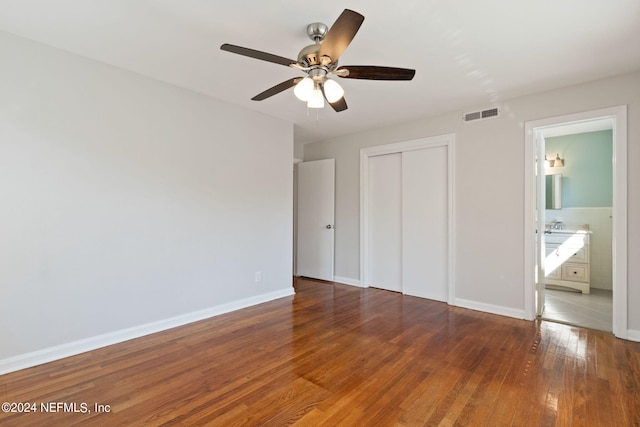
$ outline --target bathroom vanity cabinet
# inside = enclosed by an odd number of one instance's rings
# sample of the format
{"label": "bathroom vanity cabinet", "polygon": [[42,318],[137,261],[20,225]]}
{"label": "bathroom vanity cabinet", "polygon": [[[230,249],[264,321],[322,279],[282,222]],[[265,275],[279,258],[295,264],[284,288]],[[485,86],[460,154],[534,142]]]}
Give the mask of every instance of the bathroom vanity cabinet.
{"label": "bathroom vanity cabinet", "polygon": [[590,237],[591,231],[587,230],[554,230],[549,234],[545,234],[545,252],[546,254],[544,266],[545,274],[545,285],[556,285],[578,290],[585,294],[590,294]]}

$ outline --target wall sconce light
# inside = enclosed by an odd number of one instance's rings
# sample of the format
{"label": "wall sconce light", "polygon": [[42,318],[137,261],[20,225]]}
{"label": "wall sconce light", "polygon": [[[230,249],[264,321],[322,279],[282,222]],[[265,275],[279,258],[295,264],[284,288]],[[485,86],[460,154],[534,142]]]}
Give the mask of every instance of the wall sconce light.
{"label": "wall sconce light", "polygon": [[552,160],[548,160],[546,155],[545,153],[544,165],[545,169],[548,168],[552,168],[563,167],[564,165],[564,159],[560,159],[559,154],[556,154],[556,158]]}
{"label": "wall sconce light", "polygon": [[563,167],[564,165],[564,159],[561,159],[559,156],[559,154],[557,154],[556,157],[553,162],[553,167]]}

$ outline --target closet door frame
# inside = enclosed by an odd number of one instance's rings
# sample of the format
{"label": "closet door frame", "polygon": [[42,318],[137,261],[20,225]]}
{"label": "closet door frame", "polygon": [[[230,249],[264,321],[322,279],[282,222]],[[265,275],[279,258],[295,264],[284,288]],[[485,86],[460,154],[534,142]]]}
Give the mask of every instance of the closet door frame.
{"label": "closet door frame", "polygon": [[370,283],[368,275],[369,269],[369,211],[369,158],[376,156],[437,147],[447,147],[447,186],[448,210],[447,214],[448,236],[448,252],[447,256],[448,262],[448,304],[454,305],[455,297],[455,290],[454,263],[455,259],[454,198],[454,183],[455,134],[442,135],[372,147],[360,149],[360,283],[362,287],[369,287]]}

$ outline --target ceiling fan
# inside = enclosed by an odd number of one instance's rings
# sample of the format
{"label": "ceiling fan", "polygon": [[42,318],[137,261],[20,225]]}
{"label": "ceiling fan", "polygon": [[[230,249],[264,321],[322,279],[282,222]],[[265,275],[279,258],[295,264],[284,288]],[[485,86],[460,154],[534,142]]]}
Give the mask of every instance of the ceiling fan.
{"label": "ceiling fan", "polygon": [[346,78],[376,80],[411,80],[415,74],[415,70],[411,69],[377,66],[338,66],[338,59],[352,41],[364,20],[364,16],[346,8],[330,28],[321,23],[313,23],[307,26],[307,35],[315,43],[302,49],[295,60],[248,48],[224,43],[220,48],[225,51],[261,60],[291,67],[305,72],[308,76],[289,79],[268,89],[252,98],[252,100],[261,101],[295,86],[294,93],[301,100],[307,102],[308,108],[323,108],[325,98],[336,112],[347,110],[347,105],[344,99],[344,90],[331,76]]}

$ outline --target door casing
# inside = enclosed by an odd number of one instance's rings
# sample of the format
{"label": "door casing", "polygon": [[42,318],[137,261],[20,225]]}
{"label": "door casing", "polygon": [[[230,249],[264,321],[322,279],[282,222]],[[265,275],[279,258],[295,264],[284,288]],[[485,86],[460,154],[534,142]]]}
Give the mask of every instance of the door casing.
{"label": "door casing", "polygon": [[548,118],[540,120],[525,122],[524,191],[524,217],[525,221],[524,234],[524,297],[525,319],[532,320],[536,317],[536,272],[538,264],[536,254],[537,250],[536,241],[537,223],[544,221],[542,212],[536,213],[536,199],[539,195],[536,171],[537,153],[536,135],[546,128],[567,124],[610,118],[613,122],[613,273],[613,333],[617,338],[628,339],[627,319],[627,197],[627,105],[608,108]]}

